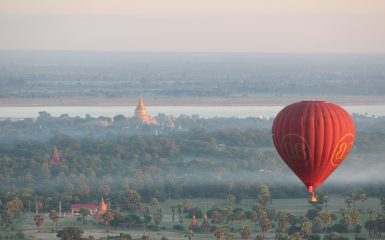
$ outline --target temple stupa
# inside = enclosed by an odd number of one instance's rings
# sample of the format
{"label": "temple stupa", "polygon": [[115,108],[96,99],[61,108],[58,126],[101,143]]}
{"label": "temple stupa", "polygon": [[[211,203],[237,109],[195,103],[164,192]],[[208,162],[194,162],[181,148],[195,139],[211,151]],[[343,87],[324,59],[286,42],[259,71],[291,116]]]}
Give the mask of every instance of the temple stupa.
{"label": "temple stupa", "polygon": [[144,98],[140,97],[139,102],[135,110],[135,118],[139,119],[143,124],[150,125],[159,125],[158,121],[157,120],[153,118],[148,115],[147,110],[144,104],[143,99]]}
{"label": "temple stupa", "polygon": [[98,211],[99,214],[102,215],[108,210],[108,206],[107,205],[104,201],[103,197],[102,197],[99,210]]}
{"label": "temple stupa", "polygon": [[52,166],[59,165],[67,165],[67,161],[66,160],[61,158],[60,155],[59,151],[56,145],[55,144],[54,151],[51,161],[48,163]]}
{"label": "temple stupa", "polygon": [[190,228],[191,230],[195,230],[197,227],[197,221],[195,215],[195,213],[192,217],[192,222],[191,220]]}

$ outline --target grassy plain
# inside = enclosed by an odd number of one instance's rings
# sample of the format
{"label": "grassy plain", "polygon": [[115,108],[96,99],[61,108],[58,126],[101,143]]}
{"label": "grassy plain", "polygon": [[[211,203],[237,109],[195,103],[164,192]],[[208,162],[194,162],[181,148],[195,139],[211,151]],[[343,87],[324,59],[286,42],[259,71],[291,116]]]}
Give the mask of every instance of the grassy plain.
{"label": "grassy plain", "polygon": [[[75,217],[67,216],[59,220],[59,229],[69,226],[76,226],[84,230],[83,236],[93,236],[97,239],[104,239],[108,236],[116,236],[120,233],[130,233],[135,239],[139,239],[143,233],[143,229],[110,228],[100,224],[96,220],[91,217],[85,225]],[[54,233],[52,233],[52,222],[49,218],[47,213],[44,213],[45,223],[41,232],[37,232],[36,228],[33,221],[34,213],[26,213],[16,219],[10,228],[21,231],[26,235],[34,239],[57,239]],[[170,239],[184,239],[184,231],[180,232],[172,229],[174,223],[172,223],[172,214],[170,206],[182,203],[184,199],[171,199],[159,203],[163,214],[163,219],[160,225],[164,230],[156,231],[149,231],[150,239],[160,240],[163,235]],[[282,211],[289,212],[297,216],[304,216],[309,209],[314,207],[308,203],[306,199],[273,199],[272,203],[267,206],[274,208],[278,211]],[[229,204],[225,199],[203,199],[192,199],[193,207],[199,207],[205,212],[214,204],[218,204],[221,206],[228,206]],[[340,209],[346,207],[345,198],[341,196],[329,196],[328,209],[334,212],[340,218]],[[371,208],[380,211],[380,201],[376,198],[368,198],[364,203],[364,209]],[[230,207],[240,207],[246,210],[250,210],[255,202],[255,199],[246,199]],[[213,233],[195,233],[193,239],[214,239]],[[363,226],[369,217],[365,210],[361,215],[361,225]],[[248,220],[239,225],[230,225],[230,227],[240,228],[241,225],[247,224],[254,230],[253,224]],[[192,219],[184,218],[182,224],[186,230]],[[363,227],[360,236],[364,237],[368,237],[367,230]],[[274,239],[275,234],[273,229],[267,236],[268,239]],[[250,239],[254,239],[256,235],[261,233],[253,231]],[[356,201],[356,207],[361,209],[361,201]],[[353,233],[342,234],[353,239]],[[178,217],[175,215],[175,224],[178,224]],[[203,219],[197,219],[200,225]],[[240,239],[239,230],[236,236]]]}

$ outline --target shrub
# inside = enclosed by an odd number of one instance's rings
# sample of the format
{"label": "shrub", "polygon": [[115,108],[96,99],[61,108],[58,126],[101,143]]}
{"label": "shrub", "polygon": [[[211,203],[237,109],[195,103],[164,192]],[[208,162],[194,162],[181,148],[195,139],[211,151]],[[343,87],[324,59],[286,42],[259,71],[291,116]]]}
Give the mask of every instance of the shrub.
{"label": "shrub", "polygon": [[179,231],[183,231],[184,229],[185,228],[181,225],[175,225],[174,224],[173,229]]}
{"label": "shrub", "polygon": [[342,224],[338,223],[336,224],[335,224],[331,226],[331,230],[338,233],[347,233],[348,231],[348,227]]}

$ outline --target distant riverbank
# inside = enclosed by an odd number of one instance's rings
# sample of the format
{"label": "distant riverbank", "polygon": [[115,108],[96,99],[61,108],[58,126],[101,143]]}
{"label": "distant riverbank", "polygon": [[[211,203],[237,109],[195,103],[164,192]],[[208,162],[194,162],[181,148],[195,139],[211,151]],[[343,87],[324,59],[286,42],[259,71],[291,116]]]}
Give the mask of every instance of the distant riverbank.
{"label": "distant riverbank", "polygon": [[[288,95],[260,94],[255,95],[241,96],[209,97],[205,96],[201,97],[183,97],[161,96],[143,96],[146,106],[284,106],[297,101],[306,100],[324,100],[343,105],[385,105],[385,96],[335,96],[313,95]],[[30,107],[53,106],[127,106],[133,106],[137,105],[139,96],[132,96],[124,98],[101,98],[96,97],[52,98],[0,98],[0,107]]]}

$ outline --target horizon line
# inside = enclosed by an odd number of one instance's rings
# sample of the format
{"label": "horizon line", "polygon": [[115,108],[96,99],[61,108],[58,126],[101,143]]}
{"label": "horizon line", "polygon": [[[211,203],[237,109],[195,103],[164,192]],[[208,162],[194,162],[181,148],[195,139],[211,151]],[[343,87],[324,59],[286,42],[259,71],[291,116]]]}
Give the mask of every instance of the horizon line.
{"label": "horizon line", "polygon": [[103,50],[94,50],[72,49],[4,49],[0,48],[0,52],[70,52],[79,53],[83,52],[96,53],[141,53],[146,54],[150,53],[159,54],[171,54],[169,53],[176,54],[262,54],[260,55],[266,54],[277,55],[281,54],[285,55],[332,55],[384,55],[385,52],[272,52],[250,51],[185,51],[163,50]]}

